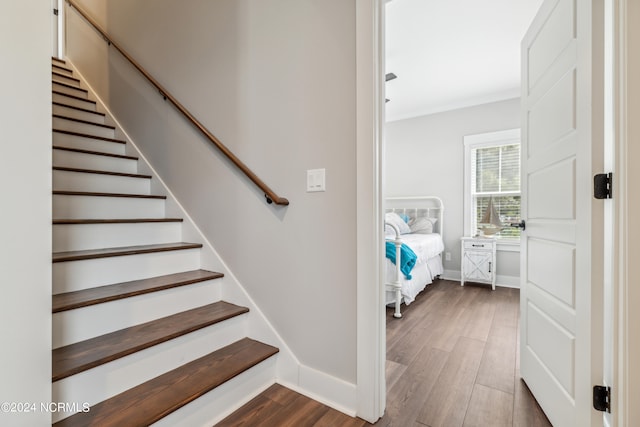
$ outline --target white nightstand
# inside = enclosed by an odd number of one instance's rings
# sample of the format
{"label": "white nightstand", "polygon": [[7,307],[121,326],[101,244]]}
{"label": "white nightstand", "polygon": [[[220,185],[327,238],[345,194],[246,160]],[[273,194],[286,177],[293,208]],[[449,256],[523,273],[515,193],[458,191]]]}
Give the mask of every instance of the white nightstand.
{"label": "white nightstand", "polygon": [[479,237],[461,237],[461,286],[464,286],[465,281],[485,283],[491,284],[493,290],[495,290],[496,274],[496,240],[493,238]]}

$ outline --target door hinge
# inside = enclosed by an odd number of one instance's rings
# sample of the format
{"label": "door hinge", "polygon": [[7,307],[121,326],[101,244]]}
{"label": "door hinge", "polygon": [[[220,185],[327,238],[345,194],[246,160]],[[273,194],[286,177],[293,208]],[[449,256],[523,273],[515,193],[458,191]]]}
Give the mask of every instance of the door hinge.
{"label": "door hinge", "polygon": [[612,199],[612,173],[608,173],[606,174],[596,174],[594,177],[594,198],[599,199]]}
{"label": "door hinge", "polygon": [[57,8],[54,8],[53,10],[53,14],[56,16],[58,16],[59,12]]}
{"label": "door hinge", "polygon": [[593,406],[596,410],[605,412],[611,412],[610,402],[611,394],[611,388],[604,386],[597,385],[593,387]]}

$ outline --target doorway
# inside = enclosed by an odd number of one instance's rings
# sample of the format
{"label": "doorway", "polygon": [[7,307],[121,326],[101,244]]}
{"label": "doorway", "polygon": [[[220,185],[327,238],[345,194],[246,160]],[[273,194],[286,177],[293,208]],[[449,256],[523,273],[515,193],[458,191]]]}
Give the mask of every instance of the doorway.
{"label": "doorway", "polygon": [[[411,187],[411,184],[406,184],[407,179],[402,177],[398,178],[396,182],[389,183],[389,177],[394,171],[403,170],[421,170],[417,167],[413,168],[402,163],[404,161],[398,153],[403,151],[412,155],[408,156],[405,153],[405,157],[414,162],[413,166],[419,166],[420,160],[428,158],[430,155],[436,158],[441,159],[449,158],[456,159],[462,158],[455,150],[450,148],[454,145],[449,143],[446,147],[436,146],[430,146],[428,149],[420,151],[415,149],[426,139],[427,132],[423,133],[422,137],[423,141],[415,141],[420,139],[420,136],[411,138],[411,132],[416,133],[422,124],[424,127],[433,126],[434,122],[442,123],[446,122],[445,114],[425,108],[421,113],[427,112],[421,116],[432,116],[439,113],[439,117],[429,123],[429,118],[421,119],[412,119],[408,120],[400,114],[399,120],[404,121],[403,125],[410,121],[412,122],[410,126],[392,125],[387,125],[386,132],[387,139],[385,143],[387,147],[387,152],[392,151],[389,147],[394,143],[400,145],[400,147],[391,147],[394,150],[392,159],[385,155],[385,165],[384,169],[387,174],[385,181],[387,191],[386,195],[394,196],[425,195],[436,195],[444,198],[442,194],[437,191],[452,195],[453,204],[461,192],[455,189],[456,174],[459,178],[461,173],[450,175],[452,167],[443,161],[433,167],[438,172],[434,173],[435,179],[421,179],[422,177],[411,180],[420,183]],[[441,26],[452,28],[460,32],[460,27],[456,26],[458,20],[460,20],[460,16],[470,11],[472,15],[477,15],[478,11],[473,11],[473,7],[465,8],[458,5],[458,9],[454,15],[455,19],[452,21],[447,21],[440,15],[435,14],[441,21],[446,22]],[[389,18],[391,17],[390,8],[397,7],[412,3],[409,1],[395,1],[387,4],[387,28],[392,28]],[[388,61],[386,72],[391,72],[398,77],[387,84],[389,89],[393,84],[398,85],[402,74],[390,67],[392,61]],[[456,248],[458,240],[462,233],[448,232],[447,236],[456,236],[454,237],[449,237],[451,244],[446,246]],[[394,99],[401,99],[402,93],[388,90],[387,97],[389,100],[389,105],[393,105]],[[463,127],[469,124],[471,118],[465,119],[450,119],[454,126]],[[453,259],[450,263],[449,277],[455,280],[456,264],[459,264],[459,260]],[[468,117],[478,117],[481,113],[481,109],[478,107],[463,106],[461,108],[474,109]],[[549,1],[544,4],[549,9],[555,8],[556,3],[561,4],[560,10],[568,2],[553,2]],[[424,193],[417,193],[415,190],[402,193],[396,193],[399,191],[407,191],[408,188],[414,188],[421,192],[425,187],[437,189],[434,191],[428,190]],[[405,24],[402,30],[410,34],[411,37],[417,38],[410,25]],[[450,112],[459,109],[455,103],[450,103],[446,105],[446,110]],[[520,127],[520,122],[516,126],[510,125],[499,128],[482,129],[484,131],[499,130],[507,128]],[[473,71],[481,75],[483,65],[480,60],[480,63],[473,67]],[[456,75],[457,67],[443,67],[451,74]],[[444,139],[445,132],[433,132],[440,141]],[[445,252],[445,260],[448,258],[458,252],[454,250],[447,254]],[[492,108],[496,108],[499,103],[504,102],[499,100],[492,102]],[[433,62],[440,63],[433,55],[429,55],[429,59]],[[500,114],[506,117],[505,111],[509,111],[509,106],[506,106]],[[457,222],[448,218],[447,224],[454,224]],[[394,46],[390,44],[388,52],[393,50]],[[430,74],[424,72],[420,73],[423,77]],[[596,256],[601,256],[601,252],[596,251]],[[451,37],[444,37],[445,43]],[[486,125],[487,121],[486,119],[481,122]],[[477,131],[468,133],[481,133],[481,131]],[[414,17],[420,14],[409,14]],[[451,210],[448,206],[446,211],[451,212]],[[478,19],[479,21],[486,22],[487,20]],[[489,104],[485,102],[484,104],[478,104],[485,106]],[[448,177],[444,179],[438,179],[438,177]],[[519,54],[516,62],[519,64]],[[410,75],[413,70],[406,72]],[[392,140],[397,136],[398,140]],[[473,57],[478,61],[477,56]],[[497,17],[501,13],[496,13]],[[464,83],[459,85],[464,87]],[[411,147],[411,151],[406,149]],[[443,162],[447,166],[442,166]],[[518,110],[518,119],[520,118]],[[459,211],[462,209],[453,209]],[[514,106],[510,106],[512,110]],[[396,162],[395,166],[392,162]],[[449,205],[445,202],[445,206]],[[594,325],[596,328],[600,326]],[[430,184],[433,182],[437,184]]]}

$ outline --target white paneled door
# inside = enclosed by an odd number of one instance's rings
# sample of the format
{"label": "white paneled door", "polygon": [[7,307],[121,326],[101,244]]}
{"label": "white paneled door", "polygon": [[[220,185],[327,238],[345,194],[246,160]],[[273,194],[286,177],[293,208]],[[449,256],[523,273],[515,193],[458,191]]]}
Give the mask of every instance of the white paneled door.
{"label": "white paneled door", "polygon": [[602,12],[597,0],[546,0],[522,42],[522,110],[522,207],[527,226],[521,241],[521,375],[553,425],[559,427],[602,425],[602,414],[592,409],[592,387],[602,380],[602,202],[592,198],[593,175],[602,171],[602,74],[601,32]]}

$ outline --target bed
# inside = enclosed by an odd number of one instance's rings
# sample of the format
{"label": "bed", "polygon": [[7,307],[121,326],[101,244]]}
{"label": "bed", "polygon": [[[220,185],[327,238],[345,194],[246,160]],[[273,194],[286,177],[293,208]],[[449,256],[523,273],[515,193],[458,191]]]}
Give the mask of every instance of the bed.
{"label": "bed", "polygon": [[442,254],[444,250],[443,235],[444,208],[441,198],[430,196],[421,196],[417,197],[395,197],[386,199],[385,222],[385,240],[392,243],[387,250],[395,253],[391,256],[400,258],[404,261],[401,252],[403,243],[416,254],[415,263],[407,278],[401,270],[401,263],[393,263],[389,258],[385,259],[386,279],[385,277],[386,296],[385,301],[386,305],[395,305],[394,317],[398,318],[402,317],[400,306],[403,301],[407,305],[412,303],[418,294],[438,276],[443,274]]}

